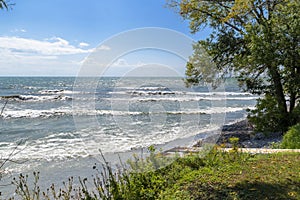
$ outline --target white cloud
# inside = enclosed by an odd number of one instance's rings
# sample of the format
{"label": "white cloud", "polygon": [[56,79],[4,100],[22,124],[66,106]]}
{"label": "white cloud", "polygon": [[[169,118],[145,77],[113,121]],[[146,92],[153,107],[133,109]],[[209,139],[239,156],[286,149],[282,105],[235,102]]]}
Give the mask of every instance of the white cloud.
{"label": "white cloud", "polygon": [[105,45],[100,45],[102,46],[97,47],[97,50],[111,50],[111,48],[110,47]]}
{"label": "white cloud", "polygon": [[82,42],[80,44],[79,42],[79,47],[86,47],[90,46],[88,43]]}
{"label": "white cloud", "polygon": [[89,49],[85,50],[74,46],[69,44],[69,42],[63,39],[58,37],[52,38],[49,40],[40,41],[40,40],[31,39],[15,37],[0,37],[0,49],[8,49],[12,51],[12,52],[23,53],[35,54],[46,55],[66,55],[77,54],[90,53],[93,49]]}
{"label": "white cloud", "polygon": [[11,30],[11,32],[15,33],[19,32],[24,33],[28,32],[26,30],[22,28],[23,29],[17,29]]}
{"label": "white cloud", "polygon": [[125,59],[122,58],[117,60],[110,66],[115,67],[138,67],[146,65],[146,63],[139,61],[135,63],[132,64],[128,63],[129,62]]}
{"label": "white cloud", "polygon": [[113,63],[112,66],[115,67],[124,67],[129,66],[128,62],[124,59],[119,59]]}
{"label": "white cloud", "polygon": [[[87,48],[87,45],[80,45],[86,48],[78,47],[71,44],[65,39],[57,37],[41,40],[31,39],[19,37],[14,37],[0,36],[0,75],[36,75],[41,74],[45,75],[62,74],[76,74],[80,65],[80,61],[90,53],[95,50],[95,48]],[[109,46],[101,46],[96,49],[104,50],[109,50]]]}

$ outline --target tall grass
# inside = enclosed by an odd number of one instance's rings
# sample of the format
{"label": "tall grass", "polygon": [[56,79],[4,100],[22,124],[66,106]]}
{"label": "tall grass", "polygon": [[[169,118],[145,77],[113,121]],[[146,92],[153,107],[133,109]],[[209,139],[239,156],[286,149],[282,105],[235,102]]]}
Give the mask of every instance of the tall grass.
{"label": "tall grass", "polygon": [[10,199],[29,199],[27,200],[52,199],[58,200],[81,199],[91,200],[98,199],[110,200],[117,199],[148,199],[152,200],[157,199],[261,199],[300,199],[299,176],[298,171],[300,163],[300,154],[284,154],[256,155],[241,153],[237,148],[233,148],[231,152],[225,152],[215,147],[208,152],[203,152],[191,153],[183,157],[175,157],[174,162],[163,167],[159,167],[159,163],[164,163],[161,153],[153,151],[149,157],[143,159],[136,156],[131,160],[126,163],[121,163],[120,166],[112,167],[105,159],[103,155],[103,163],[94,165],[95,174],[91,179],[85,178],[79,178],[79,185],[74,184],[74,180],[71,176],[67,182],[63,183],[63,187],[58,188],[54,185],[42,193],[39,187],[39,173],[33,173],[33,179],[26,175],[21,175],[12,181],[16,188],[16,195]]}
{"label": "tall grass", "polygon": [[[204,157],[204,152],[191,154],[183,158],[176,156],[174,157],[162,156],[161,152],[156,153],[154,149],[150,149],[150,153],[149,157],[142,159],[137,156],[132,160],[128,160],[125,164],[121,162],[120,166],[112,167],[100,151],[104,163],[94,165],[95,174],[90,180],[87,178],[79,178],[79,186],[74,186],[74,182],[73,177],[70,177],[67,182],[63,182],[63,188],[56,188],[54,184],[45,191],[41,191],[39,184],[39,172],[33,172],[33,179],[29,180],[29,175],[20,174],[19,177],[13,179],[12,184],[16,187],[15,196],[9,199],[19,198],[27,200],[53,199],[58,200],[81,199],[89,199],[87,200],[98,199],[108,200],[115,199],[157,199],[164,188],[176,183],[176,180],[182,175],[180,171],[182,166],[188,167],[192,169],[197,169],[206,166],[214,166],[226,162],[231,162],[238,160],[246,159],[248,157],[236,151],[229,153],[222,152],[214,149]],[[166,165],[172,158],[174,162],[166,166]]]}

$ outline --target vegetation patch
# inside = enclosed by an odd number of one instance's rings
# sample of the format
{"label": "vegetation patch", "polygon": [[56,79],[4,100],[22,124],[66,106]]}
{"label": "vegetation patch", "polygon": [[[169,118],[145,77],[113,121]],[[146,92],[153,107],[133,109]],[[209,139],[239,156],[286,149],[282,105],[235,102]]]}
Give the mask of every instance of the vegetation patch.
{"label": "vegetation patch", "polygon": [[291,149],[300,149],[300,123],[296,125],[291,127],[284,136],[281,145],[282,148]]}
{"label": "vegetation patch", "polygon": [[[125,170],[125,168],[115,171],[107,164],[102,166],[101,170],[95,167],[96,171],[94,178],[90,179],[80,179],[80,186],[74,186],[72,178],[66,183],[64,183],[65,187],[57,190],[54,185],[45,192],[41,192],[38,186],[38,172],[34,174],[34,184],[28,182],[32,180],[23,175],[13,181],[18,195],[18,199],[87,199],[300,199],[300,153],[259,154],[255,155],[240,153],[235,150],[228,152],[222,152],[217,149],[214,149],[203,158],[203,153],[190,154],[182,158],[177,158],[172,164],[154,171],[137,172],[136,170]],[[152,165],[153,159],[147,162],[148,165]],[[33,185],[32,189],[27,185]]]}

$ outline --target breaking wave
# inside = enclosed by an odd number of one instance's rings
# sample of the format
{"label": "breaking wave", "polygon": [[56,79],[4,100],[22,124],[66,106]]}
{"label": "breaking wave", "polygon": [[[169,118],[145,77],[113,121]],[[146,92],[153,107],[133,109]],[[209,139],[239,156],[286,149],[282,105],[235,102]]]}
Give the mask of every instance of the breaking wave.
{"label": "breaking wave", "polygon": [[242,111],[248,109],[254,109],[251,107],[210,107],[205,109],[185,110],[168,111],[154,112],[150,112],[128,111],[106,110],[74,110],[71,108],[61,108],[57,109],[39,110],[30,109],[20,110],[7,110],[1,114],[4,119],[19,118],[46,118],[58,116],[75,115],[89,116],[98,115],[122,116],[131,115],[129,116],[146,115],[164,114],[169,115],[186,115],[207,114],[228,113]]}
{"label": "breaking wave", "polygon": [[8,96],[1,96],[0,99],[16,101],[25,101],[32,102],[47,101],[51,101],[64,100],[62,101],[68,100],[72,100],[72,98],[68,96],[60,95],[10,95]]}

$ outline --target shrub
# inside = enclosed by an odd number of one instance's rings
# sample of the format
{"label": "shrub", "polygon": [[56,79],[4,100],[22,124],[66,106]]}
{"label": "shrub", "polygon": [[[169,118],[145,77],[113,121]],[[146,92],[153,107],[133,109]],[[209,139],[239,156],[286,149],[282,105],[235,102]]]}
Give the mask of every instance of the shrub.
{"label": "shrub", "polygon": [[294,125],[300,122],[300,104],[296,104],[298,105],[293,109],[293,111],[288,113],[288,116],[284,115],[279,108],[279,107],[274,95],[270,94],[266,94],[265,96],[257,100],[256,108],[253,110],[248,110],[248,119],[251,124],[253,124],[256,132],[270,133],[279,132],[283,133],[287,131],[289,127]]}
{"label": "shrub", "polygon": [[280,141],[278,142],[271,142],[269,146],[269,148],[274,149],[280,149],[281,147],[281,142]]}
{"label": "shrub", "polygon": [[277,103],[275,99],[272,95],[266,95],[266,96],[262,98],[257,100],[256,109],[252,110],[248,110],[249,114],[248,119],[251,124],[254,124],[255,130],[255,131],[260,132],[268,133],[273,132],[277,132],[279,131],[284,132],[285,127],[283,125],[283,118],[282,114],[279,109]]}
{"label": "shrub", "polygon": [[239,139],[238,137],[231,137],[230,139],[229,137],[229,142],[232,144],[233,150],[237,151],[236,150],[238,149]]}
{"label": "shrub", "polygon": [[282,148],[293,149],[300,149],[300,123],[298,123],[298,124],[291,127],[284,136],[283,139],[281,146]]}

